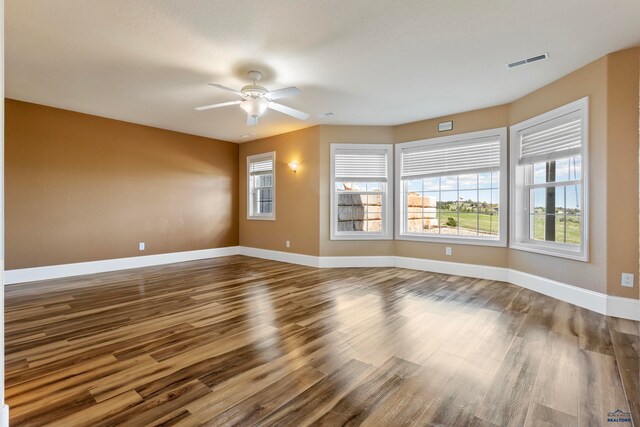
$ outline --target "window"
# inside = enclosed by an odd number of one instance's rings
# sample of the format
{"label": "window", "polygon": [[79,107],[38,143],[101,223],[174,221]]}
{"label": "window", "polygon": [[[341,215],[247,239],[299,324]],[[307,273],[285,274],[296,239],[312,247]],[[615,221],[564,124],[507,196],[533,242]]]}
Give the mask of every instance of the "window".
{"label": "window", "polygon": [[587,226],[587,160],[588,98],[584,98],[511,127],[512,208],[511,229],[511,248],[588,261]]}
{"label": "window", "polygon": [[506,168],[506,128],[496,129],[405,143],[396,145],[398,195],[396,212],[399,212],[396,228],[398,239],[501,246],[506,246],[506,224],[505,209],[507,201]]}
{"label": "window", "polygon": [[331,240],[391,239],[392,212],[390,191],[392,187],[392,176],[389,168],[392,163],[392,144],[331,144]]}
{"label": "window", "polygon": [[248,199],[247,203],[248,209],[248,219],[269,220],[275,220],[275,152],[268,153],[250,156],[247,157],[248,195]]}

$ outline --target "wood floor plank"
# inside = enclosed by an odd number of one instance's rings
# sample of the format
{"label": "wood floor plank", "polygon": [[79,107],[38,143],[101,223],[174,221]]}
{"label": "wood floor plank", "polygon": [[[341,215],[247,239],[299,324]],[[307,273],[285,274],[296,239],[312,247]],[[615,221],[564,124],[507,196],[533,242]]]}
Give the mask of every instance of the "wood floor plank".
{"label": "wood floor plank", "polygon": [[364,421],[363,426],[393,425],[400,426],[411,425],[417,422],[420,416],[425,410],[441,393],[443,388],[455,374],[463,362],[464,358],[441,351],[436,351],[413,376],[408,377],[390,397],[382,404],[378,405]]}
{"label": "wood floor plank", "polygon": [[317,420],[314,424],[330,426],[341,425],[360,425],[374,410],[385,402],[400,387],[407,377],[412,376],[420,366],[395,357],[390,359],[368,377],[363,380],[361,385],[350,392],[335,404],[327,413]]}
{"label": "wood floor plank", "polygon": [[354,359],[349,362],[332,374],[310,387],[283,406],[279,408],[263,420],[264,425],[308,425],[330,411],[335,405],[339,401],[352,390],[356,388],[371,370],[371,366]]}
{"label": "wood floor plank", "polygon": [[640,336],[623,333],[613,330],[611,333],[612,341],[616,358],[618,370],[620,374],[623,386],[627,399],[631,414],[634,420],[640,420]]}
{"label": "wood floor plank", "polygon": [[[617,367],[615,358],[602,353],[583,349],[580,353],[580,376],[580,404],[578,418],[579,425],[601,425],[605,423],[608,413],[618,410],[628,413],[629,409]],[[618,423],[616,425],[631,427],[631,423]]]}
{"label": "wood floor plank", "polygon": [[468,357],[460,366],[454,375],[441,390],[439,396],[429,405],[412,425],[416,426],[433,425],[468,425],[472,423],[477,409],[481,403],[500,367],[500,362],[490,358],[479,357]]}
{"label": "wood floor plank", "polygon": [[544,350],[544,355],[539,370],[532,396],[533,401],[552,409],[571,415],[577,419],[580,393],[578,384],[575,380],[579,374],[579,350],[577,337],[569,336],[551,331]]}
{"label": "wood floor plank", "polygon": [[531,393],[536,380],[545,344],[544,340],[529,340],[516,336],[489,390],[476,414],[479,418],[497,425],[510,425],[519,426],[524,424],[529,403],[531,399]]}
{"label": "wood floor plank", "polygon": [[129,391],[116,396],[88,408],[83,409],[79,411],[72,411],[67,415],[58,419],[51,423],[51,425],[57,425],[73,427],[78,426],[92,426],[99,422],[103,422],[112,416],[128,409],[141,402],[142,398],[134,391]]}
{"label": "wood floor plank", "polygon": [[186,404],[208,393],[210,389],[196,379],[185,384],[180,385],[154,397],[149,399],[145,399],[136,404],[103,419],[98,422],[98,426],[120,425],[142,426],[160,423],[167,424],[171,421],[178,421],[189,416],[188,412],[184,409]]}
{"label": "wood floor plank", "polygon": [[578,427],[578,422],[577,417],[558,411],[535,402],[531,402],[528,412],[525,427],[554,427],[558,426],[567,427]]}
{"label": "wood floor plank", "polygon": [[178,425],[346,425],[391,426],[454,425],[494,427],[500,425],[602,425],[609,411],[620,409],[638,416],[638,342],[640,323],[603,316],[508,283],[398,268],[355,268],[319,269],[240,256],[214,259],[6,286],[6,393],[12,425]]}
{"label": "wood floor plank", "polygon": [[233,406],[207,422],[216,425],[224,425],[247,426],[258,425],[262,419],[294,398],[325,377],[321,372],[307,366],[303,366],[290,374],[271,385],[268,389],[264,389]]}

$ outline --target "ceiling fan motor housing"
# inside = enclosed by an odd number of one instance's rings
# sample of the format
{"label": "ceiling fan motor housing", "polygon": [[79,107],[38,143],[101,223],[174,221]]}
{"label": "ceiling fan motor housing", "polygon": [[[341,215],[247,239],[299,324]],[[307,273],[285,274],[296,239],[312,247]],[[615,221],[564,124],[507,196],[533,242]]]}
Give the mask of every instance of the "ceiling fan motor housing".
{"label": "ceiling fan motor housing", "polygon": [[241,91],[244,96],[250,98],[259,98],[263,97],[267,93],[267,89],[261,86],[253,84],[249,85],[247,85],[242,88]]}

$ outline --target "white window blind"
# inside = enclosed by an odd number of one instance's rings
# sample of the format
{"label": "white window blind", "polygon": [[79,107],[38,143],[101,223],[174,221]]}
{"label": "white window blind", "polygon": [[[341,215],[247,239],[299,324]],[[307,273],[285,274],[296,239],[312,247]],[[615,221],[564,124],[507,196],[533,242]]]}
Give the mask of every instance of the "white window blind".
{"label": "white window blind", "polygon": [[458,175],[470,173],[480,173],[500,169],[500,139],[492,137],[462,142],[458,141],[429,145],[403,149],[401,155],[401,179],[418,179],[433,176]]}
{"label": "white window blind", "polygon": [[254,176],[259,175],[271,174],[273,170],[273,161],[272,157],[267,159],[261,159],[250,162],[250,175]]}
{"label": "white window blind", "polygon": [[335,151],[334,164],[335,172],[335,181],[339,182],[344,181],[366,181],[387,182],[387,177],[388,160],[387,157],[387,150],[358,150],[340,149]]}
{"label": "white window blind", "polygon": [[559,159],[574,156],[580,154],[582,141],[582,118],[574,114],[569,114],[520,132],[520,149],[519,164],[528,164]]}

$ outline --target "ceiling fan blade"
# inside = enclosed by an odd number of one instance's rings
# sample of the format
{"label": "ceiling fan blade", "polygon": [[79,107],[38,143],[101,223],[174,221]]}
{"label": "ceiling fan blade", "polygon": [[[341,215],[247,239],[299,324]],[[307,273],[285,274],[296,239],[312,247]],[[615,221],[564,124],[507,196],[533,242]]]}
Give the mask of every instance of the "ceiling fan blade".
{"label": "ceiling fan blade", "polygon": [[228,106],[241,104],[239,103],[243,102],[239,100],[237,101],[233,101],[222,103],[209,105],[205,106],[197,107],[195,109],[200,111],[205,110],[223,107]]}
{"label": "ceiling fan blade", "polygon": [[240,96],[243,96],[242,92],[239,91],[219,84],[213,83],[207,83],[210,85],[218,88],[224,90],[229,91],[236,94]]}
{"label": "ceiling fan blade", "polygon": [[305,120],[309,118],[309,114],[303,112],[284,105],[273,102],[269,102],[269,108],[299,119],[301,120]]}
{"label": "ceiling fan blade", "polygon": [[298,95],[302,92],[297,87],[291,86],[293,87],[288,87],[272,91],[265,94],[265,97],[271,100],[274,100]]}
{"label": "ceiling fan blade", "polygon": [[256,126],[258,122],[258,117],[247,115],[247,123],[246,121],[247,126]]}

